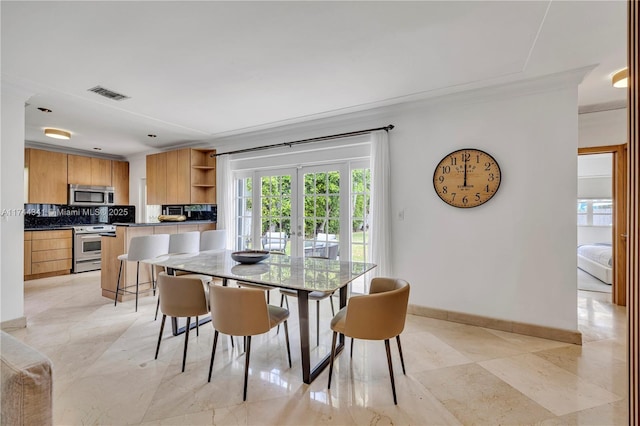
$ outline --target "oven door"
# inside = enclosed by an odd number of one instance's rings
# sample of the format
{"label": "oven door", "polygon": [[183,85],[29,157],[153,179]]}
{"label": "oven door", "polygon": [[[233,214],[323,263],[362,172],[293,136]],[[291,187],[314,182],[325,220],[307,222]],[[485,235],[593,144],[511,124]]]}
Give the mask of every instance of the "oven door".
{"label": "oven door", "polygon": [[74,240],[74,253],[73,272],[81,272],[93,270],[97,270],[101,268],[101,237],[98,233],[90,234],[76,234]]}

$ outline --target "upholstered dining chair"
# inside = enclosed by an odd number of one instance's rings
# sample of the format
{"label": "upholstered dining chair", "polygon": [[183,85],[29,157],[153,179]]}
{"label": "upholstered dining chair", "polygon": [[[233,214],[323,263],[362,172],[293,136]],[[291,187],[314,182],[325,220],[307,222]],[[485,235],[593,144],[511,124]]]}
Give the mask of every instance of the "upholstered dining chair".
{"label": "upholstered dining chair", "polygon": [[[265,292],[266,296],[267,303],[270,303],[270,296],[271,290],[273,290],[277,287],[270,286],[251,283],[246,282],[242,281],[237,281],[237,285],[240,287],[251,288],[263,291]],[[269,251],[270,254],[274,254],[285,255],[285,252],[279,251]],[[284,306],[281,302],[280,307]],[[279,326],[278,329],[279,331]]]}
{"label": "upholstered dining chair", "polygon": [[158,283],[160,306],[162,314],[161,324],[155,356],[155,360],[158,358],[166,317],[168,316],[177,318],[186,317],[185,339],[182,366],[182,372],[185,371],[186,360],[191,317],[195,317],[196,321],[197,332],[199,335],[198,320],[198,316],[207,314],[209,310],[204,288],[200,279],[195,277],[167,275],[164,271],[158,275]]}
{"label": "upholstered dining chair", "polygon": [[[313,291],[308,294],[308,301],[316,301],[316,345],[319,345],[320,323],[320,301],[328,298],[330,301],[332,316],[335,316],[335,310],[332,295],[334,293],[326,293],[318,291]],[[287,309],[289,309],[288,297],[298,297],[298,293],[297,290],[288,289],[280,288],[281,297],[280,304],[281,308],[283,306],[283,302],[286,303]]]}
{"label": "upholstered dining chair", "polygon": [[251,288],[232,287],[216,285],[210,285],[210,300],[212,324],[215,330],[208,379],[209,383],[211,379],[218,337],[219,333],[235,336],[242,336],[246,338],[243,401],[246,401],[247,392],[248,372],[250,363],[251,343],[251,336],[265,333],[281,323],[284,325],[286,345],[289,368],[291,368],[291,356],[287,320],[290,312],[286,309],[267,304],[263,291]]}
{"label": "upholstered dining chair", "polygon": [[389,339],[395,337],[399,352],[403,373],[406,374],[399,335],[404,329],[410,289],[409,283],[403,280],[391,278],[374,278],[371,282],[369,294],[365,295],[353,296],[349,299],[347,306],[339,311],[331,321],[331,328],[333,332],[328,384],[330,389],[335,352],[337,334],[341,333],[348,337],[369,340],[384,340],[385,344],[389,371],[394,402],[397,406],[397,401]]}
{"label": "upholstered dining chair", "polygon": [[[169,245],[169,234],[154,234],[156,235],[140,236],[131,238],[127,253],[117,256],[120,263],[114,305],[116,307],[119,294],[133,293],[127,289],[126,281],[121,289],[120,285],[121,278],[124,262],[136,262],[135,308],[136,312],[138,307],[140,263],[168,253]],[[155,289],[154,268],[151,264],[151,273],[152,287],[155,293]]]}
{"label": "upholstered dining chair", "polygon": [[[169,241],[168,254],[186,254],[199,252],[200,248],[200,231],[189,231],[191,232],[178,233],[169,235]],[[158,297],[154,321],[156,320],[158,315],[160,304],[160,297]],[[190,275],[192,274],[176,271],[175,275]],[[202,283],[207,284],[208,280],[204,279]]]}

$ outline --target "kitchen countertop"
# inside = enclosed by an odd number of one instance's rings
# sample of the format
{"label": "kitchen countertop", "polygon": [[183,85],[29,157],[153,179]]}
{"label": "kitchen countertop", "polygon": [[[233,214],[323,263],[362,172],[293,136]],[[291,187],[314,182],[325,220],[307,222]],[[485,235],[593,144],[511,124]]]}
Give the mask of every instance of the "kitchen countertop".
{"label": "kitchen countertop", "polygon": [[114,223],[113,225],[119,226],[132,227],[157,226],[174,225],[202,224],[204,224],[217,223],[209,220],[194,220],[190,221],[189,220],[185,221],[164,222],[144,223]]}
{"label": "kitchen countertop", "polygon": [[72,230],[74,226],[67,225],[69,226],[51,226],[47,227],[29,228],[24,228],[24,231],[41,231],[62,230]]}

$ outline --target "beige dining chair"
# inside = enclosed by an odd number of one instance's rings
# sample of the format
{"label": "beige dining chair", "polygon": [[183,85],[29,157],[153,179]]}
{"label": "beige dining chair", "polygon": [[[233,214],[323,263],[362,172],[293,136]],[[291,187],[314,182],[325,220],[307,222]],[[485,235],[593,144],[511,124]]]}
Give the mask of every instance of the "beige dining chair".
{"label": "beige dining chair", "polygon": [[404,330],[410,289],[409,283],[401,279],[387,278],[374,278],[371,282],[369,294],[365,295],[352,296],[349,300],[347,306],[339,311],[331,321],[331,328],[333,332],[328,384],[330,390],[337,335],[339,333],[352,338],[352,346],[354,338],[369,340],[384,340],[386,349],[388,365],[394,402],[397,406],[397,401],[389,339],[395,337],[399,351],[403,374],[406,374],[400,340],[400,333]]}
{"label": "beige dining chair", "polygon": [[[140,236],[131,238],[127,253],[117,256],[120,263],[114,305],[116,307],[119,294],[130,294],[135,293],[135,308],[136,312],[138,307],[140,263],[151,260],[157,257],[168,253],[169,245],[169,234],[154,234],[156,235]],[[127,286],[125,276],[125,283],[121,289],[120,284],[124,263],[128,261],[131,262],[136,262],[136,279],[135,292],[129,291],[128,288],[133,286]],[[154,268],[151,264],[151,275],[152,287],[155,295],[156,283],[154,277]]]}
{"label": "beige dining chair", "polygon": [[191,317],[195,317],[196,322],[197,334],[199,334],[198,320],[198,316],[208,314],[208,304],[202,282],[199,278],[183,276],[174,276],[161,272],[158,276],[158,283],[160,306],[162,317],[155,357],[157,360],[162,339],[163,330],[167,316],[178,318],[186,317],[185,337],[182,367],[182,373],[185,369],[189,334],[191,322],[190,321]]}
{"label": "beige dining chair", "polygon": [[[236,284],[240,287],[251,288],[263,291],[265,292],[266,296],[267,303],[270,303],[270,292],[276,288],[276,287],[258,284],[250,283],[242,281],[237,281]],[[285,253],[280,251],[269,251],[270,255],[271,254],[285,255]],[[282,301],[279,307],[283,307]]]}
{"label": "beige dining chair", "polygon": [[290,312],[286,309],[267,304],[263,291],[251,288],[232,287],[216,285],[211,285],[209,290],[212,322],[215,331],[208,378],[209,383],[211,379],[218,337],[219,333],[235,336],[242,336],[246,338],[243,401],[246,401],[248,376],[251,348],[251,336],[265,333],[282,322],[284,326],[289,369],[291,366],[291,356],[287,320]]}
{"label": "beige dining chair", "polygon": [[[191,232],[178,233],[169,235],[169,239],[168,254],[183,254],[198,253],[200,249],[200,231],[189,231]],[[175,270],[175,275],[187,275],[200,278],[205,286],[210,281],[210,277],[206,277]],[[156,320],[158,315],[160,304],[160,297],[158,297],[154,320]]]}
{"label": "beige dining chair", "polygon": [[[319,345],[320,325],[320,301],[328,298],[331,306],[332,316],[336,315],[332,295],[335,293],[326,293],[318,291],[313,291],[308,293],[308,301],[316,301],[316,345]],[[286,303],[287,309],[289,309],[288,297],[298,297],[298,291],[296,290],[280,288],[281,297],[280,304],[281,308],[283,306],[283,302]]]}

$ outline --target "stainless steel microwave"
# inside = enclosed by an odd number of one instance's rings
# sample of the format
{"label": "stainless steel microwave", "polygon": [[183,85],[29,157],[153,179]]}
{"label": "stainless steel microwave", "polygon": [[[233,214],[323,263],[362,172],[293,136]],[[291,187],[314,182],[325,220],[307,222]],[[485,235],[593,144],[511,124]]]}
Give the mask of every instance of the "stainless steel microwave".
{"label": "stainless steel microwave", "polygon": [[114,188],[110,186],[97,186],[83,185],[69,184],[69,192],[68,205],[94,205],[96,206],[113,205],[115,204]]}

